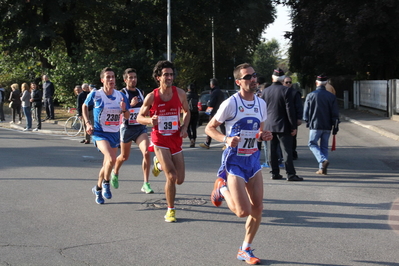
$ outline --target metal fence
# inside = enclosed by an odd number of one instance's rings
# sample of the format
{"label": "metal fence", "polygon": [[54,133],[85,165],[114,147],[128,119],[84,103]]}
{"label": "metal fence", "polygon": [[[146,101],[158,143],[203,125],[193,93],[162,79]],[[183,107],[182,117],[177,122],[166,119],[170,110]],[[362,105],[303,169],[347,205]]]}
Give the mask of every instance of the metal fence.
{"label": "metal fence", "polygon": [[386,111],[388,116],[391,117],[392,115],[399,114],[399,80],[395,79],[391,80],[376,80],[354,81],[354,85],[353,102],[355,108],[361,107],[365,107],[372,108],[379,110]]}

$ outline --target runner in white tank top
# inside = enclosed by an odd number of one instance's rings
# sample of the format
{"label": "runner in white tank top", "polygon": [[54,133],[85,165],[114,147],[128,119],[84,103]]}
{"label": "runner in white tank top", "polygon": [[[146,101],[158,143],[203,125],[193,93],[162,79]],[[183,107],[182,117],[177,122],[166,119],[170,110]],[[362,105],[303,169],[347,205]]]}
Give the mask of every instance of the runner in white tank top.
{"label": "runner in white tank top", "polygon": [[[218,172],[219,178],[215,181],[213,190],[211,196],[211,200],[214,205],[218,207],[222,204],[222,200],[225,199],[229,209],[239,217],[248,217],[245,226],[245,237],[242,246],[238,249],[237,259],[244,260],[249,264],[258,264],[262,261],[253,254],[251,246],[252,242],[261,223],[263,206],[263,181],[259,159],[259,152],[256,141],[260,140],[268,141],[272,139],[272,133],[268,131],[263,131],[263,125],[266,118],[266,103],[255,95],[257,87],[256,73],[250,64],[245,63],[238,66],[234,69],[234,74],[236,85],[240,87],[240,91],[223,102],[216,114],[207,125],[205,133],[217,141],[223,142],[229,147],[223,151],[222,164]],[[216,129],[225,121],[227,134],[225,135]]]}

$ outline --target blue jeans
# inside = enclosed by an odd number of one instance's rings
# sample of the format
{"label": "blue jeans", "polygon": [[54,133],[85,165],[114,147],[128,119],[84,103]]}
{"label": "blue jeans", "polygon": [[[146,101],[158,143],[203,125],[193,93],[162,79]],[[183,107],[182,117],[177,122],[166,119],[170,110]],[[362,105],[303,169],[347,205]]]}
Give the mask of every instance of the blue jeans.
{"label": "blue jeans", "polygon": [[27,121],[27,125],[25,126],[29,129],[33,128],[32,127],[32,119],[31,112],[31,108],[30,106],[28,107],[22,107],[23,109],[24,114]]}
{"label": "blue jeans", "polygon": [[[329,139],[331,132],[331,130],[310,130],[309,135],[309,141],[308,145],[310,149],[314,155],[319,164],[319,169],[323,168],[322,167],[322,163],[326,160],[328,160],[328,149]],[[319,139],[320,141],[320,147],[318,144]]]}

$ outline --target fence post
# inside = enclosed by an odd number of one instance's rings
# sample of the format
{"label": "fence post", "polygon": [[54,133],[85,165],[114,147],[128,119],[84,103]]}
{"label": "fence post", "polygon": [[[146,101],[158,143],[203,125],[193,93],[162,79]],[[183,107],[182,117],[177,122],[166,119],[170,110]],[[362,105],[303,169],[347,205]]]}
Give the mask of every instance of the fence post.
{"label": "fence post", "polygon": [[359,85],[360,81],[354,81],[353,86],[353,99],[354,109],[358,109],[359,105]]}
{"label": "fence post", "polygon": [[387,115],[389,118],[392,117],[393,113],[393,105],[392,107],[393,99],[392,95],[393,89],[392,91],[393,84],[393,80],[388,80],[387,85]]}
{"label": "fence post", "polygon": [[349,95],[347,90],[345,90],[343,95],[344,97],[344,109],[349,109]]}
{"label": "fence post", "polygon": [[392,116],[398,114],[399,110],[397,104],[398,106],[398,92],[397,79],[393,79],[392,82],[392,102],[391,100],[392,108]]}

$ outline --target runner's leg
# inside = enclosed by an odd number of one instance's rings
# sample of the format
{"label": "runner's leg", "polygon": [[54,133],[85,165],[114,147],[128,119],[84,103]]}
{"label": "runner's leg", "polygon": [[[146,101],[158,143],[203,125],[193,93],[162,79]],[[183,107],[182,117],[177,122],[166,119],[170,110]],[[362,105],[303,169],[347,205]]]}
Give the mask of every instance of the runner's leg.
{"label": "runner's leg", "polygon": [[248,217],[246,223],[246,232],[245,236],[244,241],[251,244],[257,232],[261,222],[263,209],[263,179],[260,170],[254,177],[250,179],[246,186],[247,192],[251,202],[251,213]]}
{"label": "runner's leg", "polygon": [[119,170],[123,163],[128,160],[130,155],[131,145],[132,141],[131,141],[127,143],[120,142],[121,152],[121,153],[116,159],[116,161],[114,169],[114,173],[117,175],[119,174]]}
{"label": "runner's leg", "polygon": [[165,174],[166,179],[165,188],[165,194],[168,207],[174,207],[175,196],[176,192],[176,185],[175,185],[178,178],[177,172],[174,164],[172,160],[172,156],[169,149],[164,149],[156,147],[154,147],[154,150],[157,157]]}
{"label": "runner's leg", "polygon": [[148,151],[148,147],[150,143],[149,140],[147,133],[143,133],[136,139],[136,143],[141,151],[143,156],[142,167],[143,172],[144,182],[148,183],[149,181],[149,176],[151,165],[150,158],[150,154]]}
{"label": "runner's leg", "polygon": [[101,189],[103,180],[108,181],[110,180],[110,176],[112,169],[115,164],[116,160],[116,156],[117,148],[111,148],[111,147],[108,141],[104,140],[99,140],[101,141],[96,141],[97,147],[103,154],[104,156],[103,165],[100,171],[99,175],[98,184],[97,184]]}

